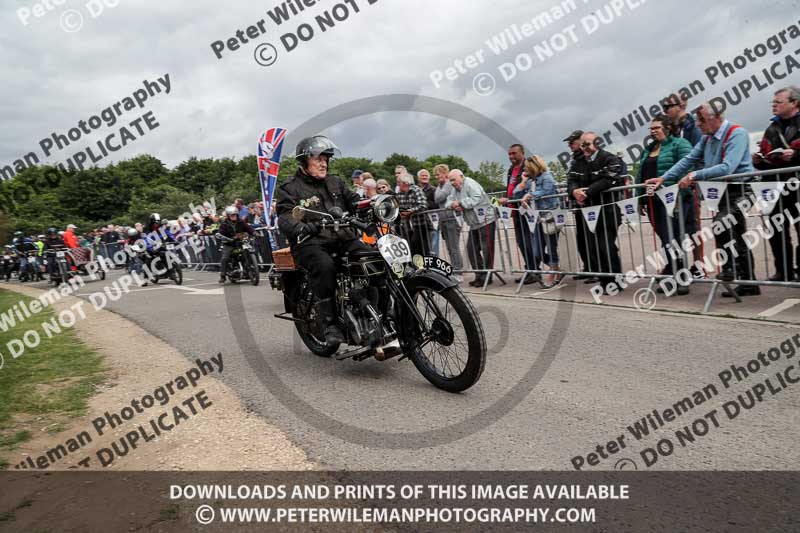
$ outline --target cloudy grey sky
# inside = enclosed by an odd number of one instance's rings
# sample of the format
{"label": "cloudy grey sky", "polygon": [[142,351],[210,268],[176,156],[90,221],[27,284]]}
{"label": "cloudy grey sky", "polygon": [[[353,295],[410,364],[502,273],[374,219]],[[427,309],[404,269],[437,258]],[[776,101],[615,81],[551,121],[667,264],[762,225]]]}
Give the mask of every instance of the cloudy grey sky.
{"label": "cloudy grey sky", "polygon": [[[435,0],[349,0],[350,18],[322,33],[314,18],[337,5],[337,0],[324,0],[278,27],[266,13],[281,2],[274,0],[223,4],[206,0],[167,2],[151,0],[104,0],[112,6],[93,18],[103,0],[64,0],[50,12],[43,5],[23,23],[24,9],[36,11],[33,0],[19,0],[19,8],[3,9],[0,42],[4,66],[0,103],[4,126],[0,132],[0,167],[33,150],[41,156],[38,141],[54,131],[63,132],[134,92],[145,79],[153,80],[169,72],[172,94],[155,96],[143,110],[128,111],[117,126],[99,130],[54,155],[50,161],[63,160],[149,110],[161,125],[114,155],[115,160],[149,152],[172,166],[190,157],[240,157],[254,152],[259,133],[271,125],[292,129],[328,109],[359,98],[398,93],[427,95],[464,105],[500,124],[537,153],[551,159],[564,148],[561,139],[574,129],[613,130],[612,123],[641,105],[650,106],[670,91],[700,78],[708,90],[700,98],[715,96],[779,60],[785,73],[784,56],[800,49],[800,38],[789,41],[780,54],[764,57],[711,87],[703,71],[720,60],[727,61],[800,20],[800,0],[730,0],[724,3],[701,0],[613,0],[623,6],[621,15],[589,35],[580,20],[605,8],[609,0],[576,0],[577,9],[497,56],[485,42],[514,23],[520,25],[564,2],[552,0],[497,0],[493,1]],[[328,129],[345,154],[380,159],[396,151],[424,157],[432,153],[457,153],[474,165],[483,160],[506,161],[504,151],[481,133],[452,120],[415,112],[382,112],[346,121]],[[791,82],[800,84],[800,70],[729,111],[729,117],[753,131],[763,130],[768,120],[773,89]],[[217,59],[209,44],[229,37],[264,18],[266,33]],[[435,87],[430,74],[481,50],[486,61],[458,78]],[[533,46],[564,32],[574,23],[576,40],[542,64],[536,58]],[[279,38],[305,22],[316,28],[316,35],[287,54]],[[534,56],[533,67],[505,83],[498,67],[514,60],[520,53]],[[254,51],[260,43],[273,43],[279,51],[275,64],[266,68],[254,62]],[[498,82],[491,95],[481,96],[472,89],[476,74],[491,73]],[[627,138],[613,132],[617,148],[642,139],[644,129]],[[75,14],[62,15],[68,8],[83,14],[81,31],[65,32],[77,26]]]}

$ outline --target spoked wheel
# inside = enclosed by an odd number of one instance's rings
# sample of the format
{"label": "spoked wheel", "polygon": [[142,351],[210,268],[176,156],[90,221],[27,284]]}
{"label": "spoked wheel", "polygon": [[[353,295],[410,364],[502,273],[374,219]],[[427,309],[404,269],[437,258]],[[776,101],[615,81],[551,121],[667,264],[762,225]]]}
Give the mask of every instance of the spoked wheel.
{"label": "spoked wheel", "polygon": [[305,318],[306,322],[295,322],[295,326],[299,336],[308,349],[317,356],[328,358],[337,352],[340,346],[339,344],[331,345],[327,344],[320,332],[316,331],[316,328],[308,324],[316,324],[315,310],[312,304],[306,304],[310,306],[309,311],[305,316],[301,316],[286,296],[284,296],[285,308],[288,312],[292,308],[294,318]]}
{"label": "spoked wheel", "polygon": [[486,360],[486,340],[478,314],[472,304],[458,288],[453,287],[439,293],[427,288],[419,288],[411,295],[421,317],[430,331],[430,337],[423,340],[422,346],[414,351],[411,356],[413,363],[423,376],[436,387],[449,392],[462,392],[476,383],[483,372]]}
{"label": "spoked wheel", "polygon": [[170,274],[171,279],[178,285],[182,285],[183,279],[182,267],[177,263],[175,263]]}
{"label": "spoked wheel", "polygon": [[258,266],[258,262],[256,258],[255,254],[251,254],[250,259],[249,271],[249,275],[250,281],[253,286],[258,286],[260,282],[260,274]]}

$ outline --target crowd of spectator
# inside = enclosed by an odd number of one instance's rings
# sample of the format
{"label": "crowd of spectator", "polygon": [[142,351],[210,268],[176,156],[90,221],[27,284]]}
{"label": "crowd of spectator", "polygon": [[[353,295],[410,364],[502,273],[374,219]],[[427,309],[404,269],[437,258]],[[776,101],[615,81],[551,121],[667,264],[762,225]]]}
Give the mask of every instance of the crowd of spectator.
{"label": "crowd of spectator", "polygon": [[[460,283],[465,267],[460,236],[466,234],[466,257],[475,276],[469,285],[482,286],[493,284],[498,208],[508,208],[521,263],[526,273],[515,281],[521,284],[541,283],[546,287],[556,287],[562,280],[559,253],[559,231],[553,231],[551,211],[570,208],[575,216],[575,240],[582,274],[573,277],[588,283],[600,283],[605,291],[622,268],[617,236],[622,219],[615,203],[623,196],[615,189],[627,183],[627,166],[619,154],[608,152],[602,139],[592,131],[575,130],[564,139],[571,152],[565,194],[560,194],[555,180],[542,156],[526,154],[525,147],[517,143],[508,148],[509,165],[502,197],[493,200],[476,180],[443,164],[418,171],[415,178],[404,165],[395,167],[395,189],[389,182],[357,169],[351,177],[355,192],[364,199],[381,194],[396,195],[401,213],[395,227],[409,242],[413,254],[438,256],[443,243]],[[759,145],[759,151],[751,154],[749,133],[707,102],[690,114],[686,97],[673,94],[662,100],[662,112],[651,120],[649,137],[633,180],[646,190],[638,189],[641,214],[649,219],[666,258],[669,245],[699,231],[700,194],[695,182],[736,174],[800,166],[800,88],[788,87],[776,91],[772,104],[772,118]],[[742,236],[746,230],[746,214],[737,202],[751,193],[745,185],[729,184],[713,220],[735,219],[728,231],[716,235],[716,248],[733,247],[717,276],[723,282],[755,279],[754,259]],[[794,281],[800,276],[800,246],[792,244],[790,217],[786,217],[782,227],[769,239],[775,270],[769,282]],[[175,236],[212,236],[221,222],[208,201],[193,214],[167,222]],[[112,224],[78,236],[72,223],[60,235],[67,247],[110,245],[123,241],[129,227]],[[276,228],[275,217],[265,220],[262,202],[245,203],[238,197],[233,204],[242,220],[255,227]],[[708,274],[695,267],[701,259],[702,248],[694,248],[691,259],[673,255],[659,275],[675,276],[680,269],[689,268],[695,278]],[[678,202],[672,214],[654,194],[660,188],[679,186]],[[800,217],[800,198],[796,191],[782,202],[796,219]],[[760,294],[758,285],[744,284],[722,295],[743,296]],[[286,246],[278,231],[270,232],[271,250]],[[792,176],[778,173],[760,178],[764,181],[784,181]],[[45,236],[25,237],[19,242],[36,246]],[[678,283],[677,295],[689,294],[689,284]],[[586,208],[593,208],[590,216],[581,216]],[[800,222],[794,228],[800,237]],[[141,231],[141,223],[132,226]]]}

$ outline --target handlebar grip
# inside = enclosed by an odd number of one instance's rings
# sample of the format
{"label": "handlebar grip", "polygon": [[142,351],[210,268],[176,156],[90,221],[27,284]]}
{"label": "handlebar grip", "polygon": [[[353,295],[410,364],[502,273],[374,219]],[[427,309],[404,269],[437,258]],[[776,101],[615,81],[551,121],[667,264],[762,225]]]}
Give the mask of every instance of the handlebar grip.
{"label": "handlebar grip", "polygon": [[351,219],[351,224],[358,229],[363,232],[368,232],[371,224],[364,222],[355,219]]}

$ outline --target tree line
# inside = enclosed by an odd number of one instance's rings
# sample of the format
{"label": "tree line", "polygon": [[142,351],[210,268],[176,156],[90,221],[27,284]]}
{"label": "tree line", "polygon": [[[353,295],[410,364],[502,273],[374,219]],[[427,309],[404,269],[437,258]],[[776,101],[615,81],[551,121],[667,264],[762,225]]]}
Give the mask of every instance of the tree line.
{"label": "tree line", "polygon": [[[33,166],[18,173],[13,179],[0,183],[0,240],[7,243],[14,231],[23,231],[26,235],[42,233],[49,227],[63,228],[70,223],[77,225],[81,233],[109,224],[131,225],[135,222],[145,222],[151,212],[157,212],[167,218],[174,218],[188,211],[190,205],[200,205],[205,201],[213,201],[218,206],[228,205],[236,198],[242,198],[247,203],[261,199],[256,156],[252,155],[241,158],[201,159],[193,157],[169,169],[157,158],[150,155],[142,155],[100,168],[95,167],[76,172],[64,172],[49,166]],[[348,184],[354,170],[359,169],[395,184],[394,169],[400,164],[415,176],[422,167],[432,171],[434,166],[441,163],[463,170],[465,174],[477,180],[489,192],[504,189],[506,165],[494,162],[482,162],[478,169],[471,169],[463,157],[434,155],[422,160],[404,154],[394,153],[381,162],[366,158],[346,157],[333,160],[329,173],[343,177]],[[293,176],[297,169],[297,161],[285,156],[279,175],[279,184]]]}

